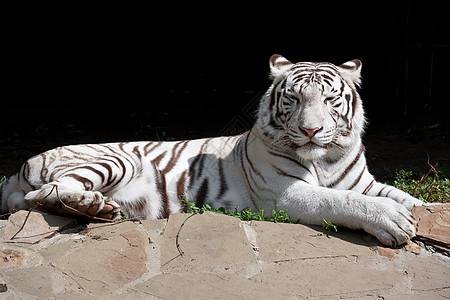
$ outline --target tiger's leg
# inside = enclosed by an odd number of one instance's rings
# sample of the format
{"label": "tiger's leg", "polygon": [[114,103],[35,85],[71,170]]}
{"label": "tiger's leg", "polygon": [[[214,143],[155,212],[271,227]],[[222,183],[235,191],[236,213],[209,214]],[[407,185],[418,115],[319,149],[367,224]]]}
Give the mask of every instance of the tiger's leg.
{"label": "tiger's leg", "polygon": [[27,193],[24,198],[25,204],[31,208],[35,207],[40,210],[46,211],[58,214],[72,214],[94,216],[113,220],[121,218],[120,206],[114,201],[110,197],[104,196],[101,192],[88,190],[76,179],[71,176],[67,176],[43,185],[40,189],[33,191]]}
{"label": "tiger's leg", "polygon": [[406,207],[410,212],[414,206],[422,206],[426,204],[424,202],[413,197],[407,193],[400,190],[392,186],[385,184],[379,182],[373,181],[371,185],[368,186],[363,194],[370,196],[380,197],[384,197],[389,198]]}
{"label": "tiger's leg", "polygon": [[383,197],[373,197],[364,195],[354,191],[329,189],[322,187],[312,186],[303,182],[298,182],[294,183],[290,182],[286,187],[277,205],[276,209],[287,209],[288,213],[294,221],[298,220],[303,223],[317,225],[321,225],[324,219],[331,220],[334,224],[344,226],[351,229],[362,229],[373,235],[382,243],[389,246],[397,246],[405,243],[415,235],[414,221],[409,211],[404,206],[389,198]]}

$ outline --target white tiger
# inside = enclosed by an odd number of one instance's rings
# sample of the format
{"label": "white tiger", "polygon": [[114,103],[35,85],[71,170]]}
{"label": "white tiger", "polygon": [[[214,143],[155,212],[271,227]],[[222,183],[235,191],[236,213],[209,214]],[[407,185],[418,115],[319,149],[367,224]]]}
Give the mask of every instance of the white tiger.
{"label": "white tiger", "polygon": [[409,210],[424,203],[391,186],[376,182],[368,170],[361,140],[365,119],[361,100],[355,86],[360,84],[361,61],[353,60],[338,66],[328,63],[303,62],[294,64],[278,54],[269,58],[272,83],[260,102],[256,123],[250,131],[234,136],[172,142],[138,142],[80,145],[61,147],[37,155],[23,164],[19,173],[9,178],[0,187],[1,210],[12,212],[37,206],[38,209],[55,213],[74,213],[59,201],[85,214],[116,220],[122,216],[149,219],[166,218],[172,213],[184,211],[179,196],[194,200],[199,207],[206,202],[215,208],[263,208],[265,212],[281,209],[286,210],[292,219],[303,223],[321,225],[324,219],[352,229],[362,229],[378,238],[384,245],[395,246],[405,243],[416,233]]}

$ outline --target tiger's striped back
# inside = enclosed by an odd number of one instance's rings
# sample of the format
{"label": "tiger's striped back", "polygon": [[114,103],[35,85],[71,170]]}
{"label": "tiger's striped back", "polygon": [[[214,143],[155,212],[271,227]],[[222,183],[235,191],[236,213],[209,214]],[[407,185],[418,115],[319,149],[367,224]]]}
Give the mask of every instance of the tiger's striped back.
{"label": "tiger's striped back", "polygon": [[[167,218],[170,213],[181,211],[180,197],[191,199],[196,199],[199,204],[210,198],[220,200],[228,197],[230,181],[237,154],[233,153],[237,142],[246,135],[222,138],[215,138],[174,142],[138,142],[99,144],[78,145],[61,147],[42,153],[32,158],[25,163],[18,174],[18,179],[21,189],[26,193],[38,189],[47,183],[52,182],[62,177],[70,177],[87,191],[97,190],[106,196],[110,196],[121,205],[123,211],[127,212],[127,216],[142,216],[149,219],[160,218]],[[216,192],[212,182],[219,185]]]}

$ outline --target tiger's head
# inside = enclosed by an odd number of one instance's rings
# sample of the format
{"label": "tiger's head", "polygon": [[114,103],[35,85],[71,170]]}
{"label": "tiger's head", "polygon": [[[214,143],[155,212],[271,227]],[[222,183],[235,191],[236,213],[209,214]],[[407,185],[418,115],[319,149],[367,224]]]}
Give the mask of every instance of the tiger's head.
{"label": "tiger's head", "polygon": [[351,147],[362,134],[365,122],[361,100],[356,90],[360,83],[360,73],[362,63],[358,60],[349,61],[339,66],[328,63],[302,62],[293,64],[281,55],[273,55],[270,59],[271,76],[273,83],[264,96],[260,104],[257,124],[264,135],[271,141],[272,145],[292,150],[301,160],[312,160],[321,159],[338,160],[350,146]]}

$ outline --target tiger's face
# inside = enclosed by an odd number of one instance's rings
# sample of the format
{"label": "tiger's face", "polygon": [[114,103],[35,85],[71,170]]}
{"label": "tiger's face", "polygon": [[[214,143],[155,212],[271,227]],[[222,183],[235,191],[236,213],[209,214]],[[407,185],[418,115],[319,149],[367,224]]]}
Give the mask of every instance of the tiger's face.
{"label": "tiger's face", "polygon": [[270,58],[271,75],[274,81],[265,98],[266,109],[260,108],[260,114],[267,134],[272,136],[275,144],[293,149],[298,157],[305,160],[311,160],[323,158],[337,159],[340,153],[354,142],[355,137],[362,133],[364,122],[363,112],[361,102],[355,86],[360,83],[361,62],[357,60],[350,61],[340,66],[336,66],[330,63],[318,63],[304,62],[293,64],[280,55],[275,55]]}

